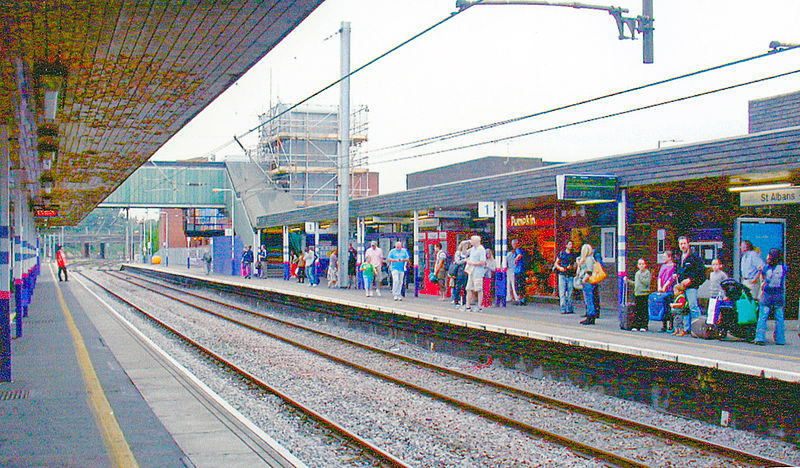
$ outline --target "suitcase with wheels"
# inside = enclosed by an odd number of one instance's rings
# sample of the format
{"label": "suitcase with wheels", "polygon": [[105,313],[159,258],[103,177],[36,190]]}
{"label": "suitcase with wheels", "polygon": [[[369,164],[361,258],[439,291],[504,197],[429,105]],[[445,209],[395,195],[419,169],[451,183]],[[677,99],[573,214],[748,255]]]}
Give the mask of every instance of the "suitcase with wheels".
{"label": "suitcase with wheels", "polygon": [[620,321],[620,329],[625,330],[631,330],[633,326],[635,313],[635,307],[633,303],[628,303],[623,311],[620,312],[619,323]]}

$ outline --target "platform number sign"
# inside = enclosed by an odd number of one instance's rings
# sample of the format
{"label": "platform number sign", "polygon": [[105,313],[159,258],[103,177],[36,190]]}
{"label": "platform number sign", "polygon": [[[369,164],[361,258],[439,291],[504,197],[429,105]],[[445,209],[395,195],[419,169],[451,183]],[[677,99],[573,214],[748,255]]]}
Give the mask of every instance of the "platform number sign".
{"label": "platform number sign", "polygon": [[490,218],[495,216],[495,206],[494,202],[478,202],[478,218]]}

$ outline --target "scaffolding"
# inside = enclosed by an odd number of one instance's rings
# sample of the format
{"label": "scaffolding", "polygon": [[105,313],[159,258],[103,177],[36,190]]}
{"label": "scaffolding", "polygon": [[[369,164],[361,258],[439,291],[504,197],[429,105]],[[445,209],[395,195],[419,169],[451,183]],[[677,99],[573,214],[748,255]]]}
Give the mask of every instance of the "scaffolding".
{"label": "scaffolding", "polygon": [[[336,201],[337,197],[338,108],[334,106],[307,106],[286,112],[290,105],[278,103],[260,117],[259,142],[257,152],[258,161],[268,172],[277,186],[286,191],[302,206],[307,206]],[[363,197],[377,192],[377,187],[371,187],[369,171],[358,156],[359,148],[367,141],[368,109],[365,105],[354,109],[351,115],[351,137],[350,156],[351,178],[351,198]]]}

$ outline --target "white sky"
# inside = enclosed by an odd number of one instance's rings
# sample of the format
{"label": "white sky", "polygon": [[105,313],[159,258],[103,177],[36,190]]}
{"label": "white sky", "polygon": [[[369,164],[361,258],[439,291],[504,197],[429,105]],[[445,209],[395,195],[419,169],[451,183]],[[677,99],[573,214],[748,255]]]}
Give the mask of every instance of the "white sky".
{"label": "white sky", "polygon": [[[369,105],[369,148],[377,148],[532,113],[765,52],[771,40],[800,44],[800,0],[725,1],[695,0],[655,0],[655,64],[642,64],[642,41],[618,40],[615,22],[606,12],[537,6],[476,6],[352,77],[352,103]],[[405,189],[405,174],[489,155],[536,156],[552,161],[570,161],[652,149],[662,140],[680,140],[680,145],[747,133],[747,100],[800,90],[800,74],[637,113],[481,147],[384,164],[378,161],[531,131],[755,79],[800,68],[800,49],[757,61],[546,116],[447,141],[438,145],[372,158],[370,168],[380,172],[381,194]],[[267,110],[271,99],[293,104],[336,80],[339,74],[339,29],[342,20],[352,22],[352,69],[357,67],[455,11],[455,0],[327,0],[277,47],[158,151],[154,157],[165,161],[201,156],[259,124],[257,116]],[[338,86],[315,98],[310,104],[338,105]],[[625,0],[607,4],[630,9],[628,16],[641,15],[641,1]],[[242,154],[235,143],[218,152],[218,156]],[[256,146],[255,133],[242,141],[247,146]]]}

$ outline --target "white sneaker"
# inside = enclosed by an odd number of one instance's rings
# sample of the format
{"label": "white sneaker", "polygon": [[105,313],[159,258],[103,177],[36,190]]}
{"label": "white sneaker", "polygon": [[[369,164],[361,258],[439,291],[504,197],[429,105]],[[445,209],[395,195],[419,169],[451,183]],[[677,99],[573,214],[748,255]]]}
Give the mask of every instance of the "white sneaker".
{"label": "white sneaker", "polygon": [[381,295],[380,291],[381,290],[377,289],[375,291],[378,297],[382,296]]}

